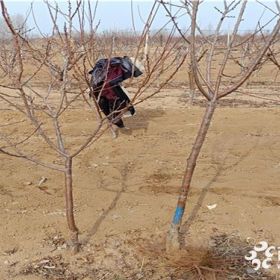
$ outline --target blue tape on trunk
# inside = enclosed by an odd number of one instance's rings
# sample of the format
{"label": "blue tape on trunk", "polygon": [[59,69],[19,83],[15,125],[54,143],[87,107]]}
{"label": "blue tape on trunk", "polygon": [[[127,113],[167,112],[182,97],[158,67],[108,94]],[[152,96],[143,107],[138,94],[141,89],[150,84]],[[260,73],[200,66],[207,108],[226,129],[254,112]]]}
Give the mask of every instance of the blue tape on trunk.
{"label": "blue tape on trunk", "polygon": [[173,224],[179,224],[183,215],[184,212],[184,208],[182,207],[177,207],[173,218]]}

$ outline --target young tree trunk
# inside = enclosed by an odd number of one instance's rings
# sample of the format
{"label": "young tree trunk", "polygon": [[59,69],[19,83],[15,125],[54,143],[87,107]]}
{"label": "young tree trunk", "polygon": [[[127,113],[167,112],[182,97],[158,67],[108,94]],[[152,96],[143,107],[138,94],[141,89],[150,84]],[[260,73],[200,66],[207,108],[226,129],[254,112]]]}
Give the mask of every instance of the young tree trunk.
{"label": "young tree trunk", "polygon": [[180,249],[179,232],[185,208],[187,197],[194,172],[196,166],[196,162],[204,142],[212,119],[216,106],[216,100],[208,101],[207,107],[199,130],[194,144],[193,146],[187,162],[187,165],[182,184],[181,190],[179,195],[176,209],[170,228],[167,238],[166,243],[166,247],[167,251],[170,251]]}
{"label": "young tree trunk", "polygon": [[78,229],[75,223],[74,212],[73,197],[73,193],[72,166],[72,157],[71,159],[70,157],[66,159],[65,165],[66,169],[65,174],[65,189],[66,209],[66,214],[68,227],[70,231],[70,248],[74,251],[72,252],[77,253],[79,249],[78,230]]}
{"label": "young tree trunk", "polygon": [[189,80],[189,91],[190,89],[189,98],[189,106],[192,106],[193,104],[195,92],[195,81],[192,70],[190,68],[188,72]]}

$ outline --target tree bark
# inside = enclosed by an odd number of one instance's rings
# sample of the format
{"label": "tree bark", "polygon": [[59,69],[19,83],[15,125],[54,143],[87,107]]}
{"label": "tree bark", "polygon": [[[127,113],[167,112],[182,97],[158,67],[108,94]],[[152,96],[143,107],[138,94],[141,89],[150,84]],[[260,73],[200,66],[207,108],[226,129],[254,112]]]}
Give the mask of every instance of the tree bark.
{"label": "tree bark", "polygon": [[68,227],[70,231],[70,245],[69,243],[71,250],[75,253],[79,251],[78,229],[75,223],[74,211],[73,194],[73,189],[72,168],[72,157],[71,159],[70,157],[66,159],[65,164],[66,169],[65,174],[65,189],[66,209],[66,215]]}
{"label": "tree bark", "polygon": [[187,161],[187,165],[178,199],[177,205],[167,238],[166,247],[167,251],[175,250],[180,249],[179,234],[182,219],[185,209],[186,202],[191,182],[194,172],[196,165],[197,159],[199,155],[207,134],[216,106],[216,100],[208,101],[207,107],[195,141]]}
{"label": "tree bark", "polygon": [[195,91],[195,81],[192,70],[191,69],[188,71],[189,81],[189,87],[190,91],[189,96],[189,106],[192,106],[194,101]]}

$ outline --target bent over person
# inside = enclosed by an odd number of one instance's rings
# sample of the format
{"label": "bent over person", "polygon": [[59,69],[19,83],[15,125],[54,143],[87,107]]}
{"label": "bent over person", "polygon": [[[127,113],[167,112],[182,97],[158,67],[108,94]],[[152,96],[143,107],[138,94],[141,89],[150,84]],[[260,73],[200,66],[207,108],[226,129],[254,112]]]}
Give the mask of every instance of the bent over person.
{"label": "bent over person", "polygon": [[98,60],[95,66],[89,73],[91,76],[92,95],[91,97],[96,99],[101,110],[106,115],[110,122],[120,128],[125,128],[122,118],[123,110],[126,108],[131,115],[135,115],[135,111],[134,106],[130,104],[130,100],[120,82],[132,77],[138,77],[144,73],[133,63],[131,58],[126,56],[122,57],[114,57],[110,59],[102,59]]}

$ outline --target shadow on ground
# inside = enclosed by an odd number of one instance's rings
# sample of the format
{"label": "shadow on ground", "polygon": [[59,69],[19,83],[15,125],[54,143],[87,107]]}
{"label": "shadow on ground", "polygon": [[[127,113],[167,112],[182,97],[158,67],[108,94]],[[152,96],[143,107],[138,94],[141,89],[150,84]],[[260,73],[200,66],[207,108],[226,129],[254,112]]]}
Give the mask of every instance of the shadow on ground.
{"label": "shadow on ground", "polygon": [[133,116],[128,118],[124,118],[125,125],[133,130],[142,130],[147,131],[149,124],[149,122],[156,118],[160,118],[161,117],[165,114],[164,110],[160,109],[152,109],[136,108],[136,115]]}

